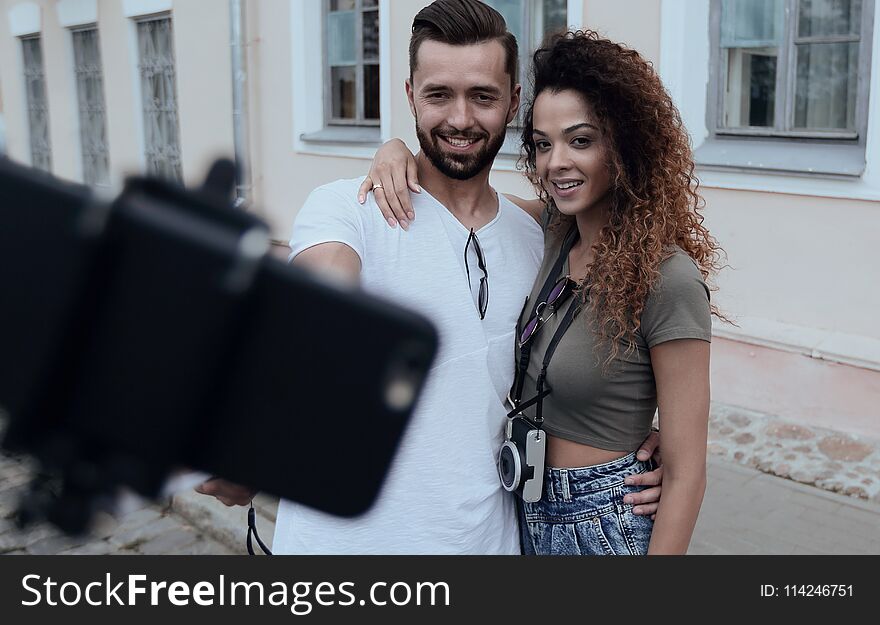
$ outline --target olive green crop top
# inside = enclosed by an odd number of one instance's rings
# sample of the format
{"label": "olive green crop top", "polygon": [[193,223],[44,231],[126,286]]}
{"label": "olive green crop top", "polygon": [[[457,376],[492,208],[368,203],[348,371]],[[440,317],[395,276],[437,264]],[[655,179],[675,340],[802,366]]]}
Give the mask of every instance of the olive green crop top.
{"label": "olive green crop top", "polygon": [[[676,247],[675,253],[660,265],[661,280],[646,302],[641,318],[641,326],[635,335],[636,349],[627,353],[627,342],[621,342],[618,357],[603,369],[609,347],[599,343],[594,332],[595,320],[588,306],[575,318],[559,343],[548,367],[546,382],[552,390],[543,402],[544,429],[551,435],[607,450],[634,451],[648,435],[657,406],[656,387],[649,350],[656,345],[676,339],[697,339],[711,342],[711,325],[708,289],[696,264],[684,251]],[[525,401],[535,395],[536,382],[547,347],[568,307],[574,303],[574,297],[563,304],[558,313],[552,316],[536,334],[521,397]],[[526,324],[542,287],[559,255],[563,237],[548,234],[544,260],[532,291],[520,317],[520,329]],[[533,407],[523,412],[533,419]],[[561,275],[569,272],[567,258]],[[517,363],[519,359],[519,347],[515,346]]]}

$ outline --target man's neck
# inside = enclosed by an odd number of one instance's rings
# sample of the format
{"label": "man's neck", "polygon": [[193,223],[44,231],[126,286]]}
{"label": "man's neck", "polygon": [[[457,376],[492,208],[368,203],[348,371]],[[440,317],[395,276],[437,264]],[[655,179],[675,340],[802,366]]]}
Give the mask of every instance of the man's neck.
{"label": "man's neck", "polygon": [[478,229],[494,219],[498,210],[498,202],[496,193],[489,184],[489,168],[467,180],[458,180],[451,178],[438,170],[424,153],[420,152],[416,157],[420,185],[455,216],[465,227]]}

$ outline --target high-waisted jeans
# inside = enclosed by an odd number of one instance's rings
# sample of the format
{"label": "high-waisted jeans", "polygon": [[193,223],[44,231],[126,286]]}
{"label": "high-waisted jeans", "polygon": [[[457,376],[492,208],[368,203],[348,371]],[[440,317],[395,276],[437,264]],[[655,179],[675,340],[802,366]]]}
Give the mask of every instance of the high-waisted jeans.
{"label": "high-waisted jeans", "polygon": [[533,503],[518,502],[523,553],[530,555],[644,555],[647,551],[653,526],[650,516],[638,516],[633,513],[633,505],[623,503],[623,495],[640,491],[645,487],[624,485],[624,478],[630,475],[650,471],[654,468],[651,461],[637,461],[634,452],[615,461],[581,468],[545,468],[543,496],[540,501]]}

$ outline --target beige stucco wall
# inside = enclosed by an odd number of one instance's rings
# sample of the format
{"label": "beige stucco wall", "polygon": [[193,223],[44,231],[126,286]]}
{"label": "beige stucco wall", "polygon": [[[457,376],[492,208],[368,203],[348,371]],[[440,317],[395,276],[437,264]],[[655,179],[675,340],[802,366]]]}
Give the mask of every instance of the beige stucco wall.
{"label": "beige stucco wall", "polygon": [[597,31],[602,35],[638,51],[642,56],[656,64],[660,56],[660,10],[661,0],[584,0],[584,26]]}
{"label": "beige stucco wall", "polygon": [[27,143],[27,135],[23,132],[26,127],[26,122],[24,100],[23,79],[17,79],[17,73],[13,69],[20,66],[20,44],[12,37],[9,27],[7,0],[0,0],[0,94],[2,94],[6,147],[8,154],[23,162],[30,162],[29,150]]}
{"label": "beige stucco wall", "polygon": [[722,273],[717,301],[735,314],[762,318],[803,326],[876,338],[880,338],[876,315],[880,301],[880,293],[872,286],[878,277],[875,246],[871,242],[880,231],[880,203],[876,202],[721,189],[704,189],[707,205],[708,225],[728,252],[731,268]]}

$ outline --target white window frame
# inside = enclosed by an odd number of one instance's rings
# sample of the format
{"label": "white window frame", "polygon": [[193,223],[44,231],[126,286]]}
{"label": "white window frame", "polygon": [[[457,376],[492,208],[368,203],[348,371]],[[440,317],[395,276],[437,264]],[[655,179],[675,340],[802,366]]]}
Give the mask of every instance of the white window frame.
{"label": "white window frame", "polygon": [[376,148],[391,137],[391,39],[390,26],[391,0],[379,0],[380,76],[380,122],[378,126],[339,126],[327,125],[325,117],[325,99],[324,62],[315,62],[318,50],[324,50],[324,0],[290,0],[293,109],[293,148],[297,153],[372,158]]}
{"label": "white window frame", "polygon": [[[711,59],[710,4],[704,0],[661,0],[661,43],[660,74],[682,115],[683,120],[691,135],[696,153],[717,147],[719,142],[711,142],[707,119],[709,75]],[[808,171],[777,171],[764,166],[759,154],[745,167],[724,169],[698,164],[698,173],[703,186],[708,187],[880,201],[880,114],[868,115],[865,137],[865,171],[859,176],[837,177],[815,174]],[[880,10],[875,10],[873,16],[873,32],[868,103],[868,110],[878,108],[875,103],[880,102]],[[796,158],[799,151],[782,142],[779,149]]]}

